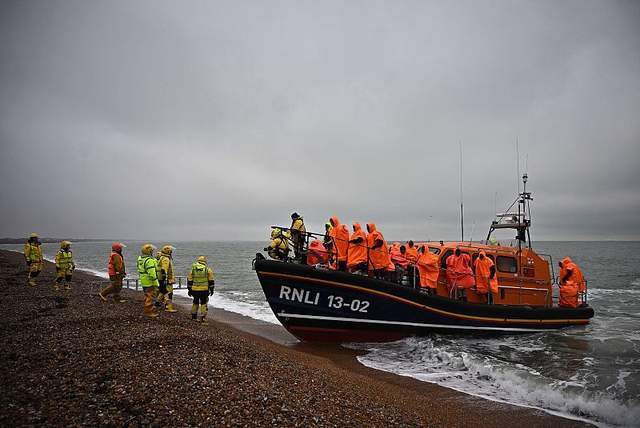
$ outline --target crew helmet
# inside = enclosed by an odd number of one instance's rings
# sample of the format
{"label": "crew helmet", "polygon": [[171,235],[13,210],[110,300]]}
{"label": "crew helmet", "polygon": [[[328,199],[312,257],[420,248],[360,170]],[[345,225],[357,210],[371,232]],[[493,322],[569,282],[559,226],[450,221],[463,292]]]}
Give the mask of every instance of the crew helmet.
{"label": "crew helmet", "polygon": [[282,230],[281,229],[276,227],[276,228],[273,229],[271,233],[271,238],[274,239],[278,237],[282,234]]}
{"label": "crew helmet", "polygon": [[127,248],[125,247],[127,246],[122,243],[118,242],[112,244],[112,251],[119,252],[121,252],[123,248]]}
{"label": "crew helmet", "polygon": [[39,237],[37,233],[34,232],[30,234],[30,238],[34,238],[35,239]]}
{"label": "crew helmet", "polygon": [[155,248],[156,247],[149,243],[148,243],[141,245],[141,252],[143,255],[152,256]]}
{"label": "crew helmet", "polygon": [[72,242],[65,240],[63,241],[62,241],[60,245],[61,249],[66,249],[70,248]]}
{"label": "crew helmet", "polygon": [[198,262],[206,264],[207,263],[207,259],[206,256],[200,256],[197,258],[197,262]]}
{"label": "crew helmet", "polygon": [[163,254],[169,256],[173,253],[171,252],[176,248],[170,245],[166,245],[162,247],[161,252]]}

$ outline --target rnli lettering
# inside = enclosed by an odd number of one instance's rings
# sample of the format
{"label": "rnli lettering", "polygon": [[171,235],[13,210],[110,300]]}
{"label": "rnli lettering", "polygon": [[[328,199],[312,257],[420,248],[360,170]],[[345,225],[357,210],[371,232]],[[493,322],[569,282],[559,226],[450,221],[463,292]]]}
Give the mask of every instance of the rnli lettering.
{"label": "rnli lettering", "polygon": [[280,290],[279,297],[281,299],[293,301],[297,301],[301,303],[309,304],[314,305],[318,305],[320,297],[320,293],[310,291],[282,285]]}
{"label": "rnli lettering", "polygon": [[[319,292],[315,292],[285,285],[281,285],[279,296],[279,299],[292,301],[312,305],[318,305],[321,297]],[[335,309],[349,310],[355,312],[367,313],[370,306],[370,302],[366,300],[355,299],[349,300],[341,296],[334,295],[326,296],[326,303],[327,307]]]}

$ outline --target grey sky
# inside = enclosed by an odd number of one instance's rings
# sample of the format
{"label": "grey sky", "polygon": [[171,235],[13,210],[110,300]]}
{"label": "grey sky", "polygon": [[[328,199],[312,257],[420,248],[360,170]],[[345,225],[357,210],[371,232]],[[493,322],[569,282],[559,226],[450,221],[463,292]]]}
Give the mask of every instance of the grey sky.
{"label": "grey sky", "polygon": [[48,236],[111,237],[150,239],[264,239],[269,224],[288,224],[291,211],[303,213],[311,229],[318,230],[332,213],[348,223],[375,221],[387,238],[459,238],[458,141],[464,142],[465,225],[477,240],[485,234],[494,209],[494,194],[500,211],[516,196],[515,138],[519,139],[523,168],[526,157],[534,199],[534,239],[640,239],[640,2],[630,1],[308,1],[42,1],[4,1],[0,18],[0,194],[3,214],[0,236],[22,236],[34,230]]}

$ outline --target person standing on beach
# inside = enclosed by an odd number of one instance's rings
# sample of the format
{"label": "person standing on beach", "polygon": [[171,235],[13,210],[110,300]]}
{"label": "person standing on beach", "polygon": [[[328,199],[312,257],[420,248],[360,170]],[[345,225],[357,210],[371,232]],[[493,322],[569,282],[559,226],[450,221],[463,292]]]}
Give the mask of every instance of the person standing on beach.
{"label": "person standing on beach", "polygon": [[37,285],[35,279],[41,272],[43,265],[43,259],[42,252],[37,233],[32,233],[24,246],[24,255],[28,268],[27,284],[34,287]]}
{"label": "person standing on beach", "polygon": [[172,260],[172,252],[174,248],[170,245],[165,245],[160,252],[159,265],[159,292],[158,301],[165,304],[165,311],[171,313],[177,312],[172,302],[173,292],[173,286],[175,283],[175,279]]}
{"label": "person standing on beach", "polygon": [[64,290],[71,290],[71,284],[72,274],[75,266],[71,249],[71,242],[66,240],[61,242],[60,249],[56,254],[55,258],[56,274],[56,278],[54,284],[54,290],[58,291],[63,281],[65,281]]}
{"label": "person standing on beach", "polygon": [[[207,258],[204,256],[198,256],[197,261],[192,264],[191,270],[188,274],[187,278],[188,290],[188,295],[193,298],[191,313],[192,320],[198,320],[203,323],[207,323],[206,317],[208,310],[207,304],[209,297],[213,295],[215,283],[213,270],[207,264]],[[200,311],[200,317],[197,316]]]}
{"label": "person standing on beach", "polygon": [[307,262],[304,260],[304,245],[305,241],[306,229],[303,218],[296,212],[291,215],[292,223],[290,228],[291,234],[291,239],[293,244],[294,250],[294,256],[297,261],[303,264]]}
{"label": "person standing on beach", "polygon": [[109,278],[111,282],[109,286],[99,293],[99,297],[106,302],[108,294],[113,294],[113,298],[115,302],[122,303],[126,301],[120,298],[120,292],[122,288],[124,278],[126,274],[124,261],[122,252],[125,245],[121,243],[112,243],[112,250],[108,264],[108,270]]}
{"label": "person standing on beach", "polygon": [[157,277],[158,262],[154,256],[153,257],[154,247],[150,244],[144,244],[141,248],[141,254],[137,260],[137,268],[141,285],[145,296],[143,307],[143,313],[147,316],[153,318],[157,317],[159,314],[155,309],[153,303],[154,297],[157,296],[159,283]]}

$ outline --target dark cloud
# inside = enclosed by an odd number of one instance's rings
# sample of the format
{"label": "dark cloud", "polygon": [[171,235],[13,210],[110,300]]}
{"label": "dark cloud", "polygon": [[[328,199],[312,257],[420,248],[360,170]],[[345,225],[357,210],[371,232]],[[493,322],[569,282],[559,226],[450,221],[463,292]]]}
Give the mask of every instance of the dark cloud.
{"label": "dark cloud", "polygon": [[457,2],[308,2],[138,1],[132,2],[5,1],[0,21],[0,141],[2,149],[0,193],[4,208],[0,235],[20,236],[35,229],[46,235],[175,239],[262,239],[267,225],[286,222],[291,211],[302,212],[314,229],[320,229],[328,215],[336,214],[345,221],[376,221],[389,238],[454,239],[459,236],[458,142],[464,142],[466,229],[480,239],[485,233],[495,207],[501,211],[516,193],[515,138],[534,193],[534,237],[540,239],[640,239],[640,120],[640,4],[620,1]]}

